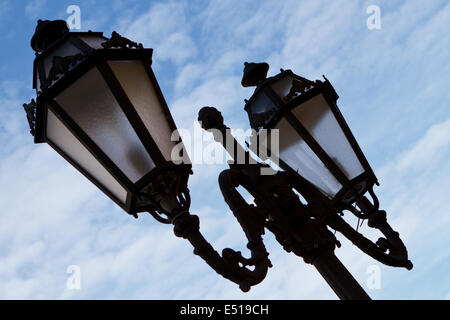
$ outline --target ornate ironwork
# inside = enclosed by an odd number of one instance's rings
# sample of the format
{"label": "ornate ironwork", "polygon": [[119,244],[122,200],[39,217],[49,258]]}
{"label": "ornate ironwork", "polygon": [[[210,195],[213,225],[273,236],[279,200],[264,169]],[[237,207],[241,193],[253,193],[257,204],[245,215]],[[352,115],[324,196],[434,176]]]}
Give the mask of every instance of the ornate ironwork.
{"label": "ornate ironwork", "polygon": [[[197,216],[184,212],[176,216],[173,220],[175,235],[186,239],[194,246],[194,253],[200,257],[219,274],[225,278],[238,284],[241,290],[245,292],[249,291],[251,287],[263,281],[267,273],[268,268],[272,266],[263,242],[262,237],[264,230],[263,217],[258,214],[258,210],[255,207],[248,205],[236,189],[241,180],[239,171],[231,169],[223,172],[219,178],[221,189],[226,200],[244,232],[248,240],[247,247],[251,253],[250,259],[243,257],[241,252],[228,248],[222,250],[222,256],[207,242],[201,234],[199,228],[199,220]],[[248,267],[254,267],[253,271]]]}
{"label": "ornate ironwork", "polygon": [[192,174],[191,168],[187,166],[182,166],[178,167],[173,167],[163,171],[157,176],[140,192],[138,201],[146,201],[150,203],[148,211],[156,220],[163,223],[170,224],[174,219],[174,215],[188,211],[190,206],[191,201],[187,182],[189,174]]}
{"label": "ornate ironwork", "polygon": [[143,49],[143,45],[140,43],[135,42],[128,39],[122,36],[115,31],[113,31],[110,39],[105,42],[101,44],[104,49],[116,48],[129,49],[135,48],[138,49]]}
{"label": "ornate ironwork", "polygon": [[277,114],[279,110],[275,107],[265,112],[252,114],[252,117],[250,117],[250,123],[251,127],[257,130],[265,126],[267,123],[269,121]]}
{"label": "ornate ironwork", "polygon": [[[377,260],[387,265],[412,269],[412,264],[408,259],[407,251],[397,232],[393,230],[387,222],[385,212],[378,209],[378,202],[375,197],[373,206],[366,198],[360,199],[359,206],[365,206],[364,211],[370,213],[359,217],[367,219],[369,227],[375,228],[382,232],[385,238],[381,238],[375,243],[353,229],[341,216],[340,211],[331,206],[327,198],[311,184],[287,172],[279,172],[274,175],[266,176],[260,174],[263,164],[230,164],[231,168],[223,172],[219,178],[219,183],[226,202],[240,223],[245,226],[251,224],[255,234],[263,234],[265,228],[272,232],[285,250],[303,258],[305,262],[314,264],[317,268],[323,256],[332,255],[336,259],[332,253],[340,245],[333,233],[329,231],[328,227],[340,232],[365,253]],[[227,128],[223,123],[223,117],[217,109],[210,107],[206,107],[199,111],[199,118],[205,130],[216,129],[223,133]],[[256,206],[245,204],[236,189],[238,185],[242,186],[254,197]],[[306,203],[301,202],[294,189],[305,198]],[[216,139],[226,147],[225,139]],[[357,293],[361,298],[365,299],[363,291]],[[226,183],[230,178],[233,183]]]}
{"label": "ornate ironwork", "polygon": [[[256,164],[232,164],[230,169],[223,172],[219,178],[219,183],[226,202],[236,216],[238,209],[235,204],[240,201],[239,196],[231,192],[237,192],[236,187],[241,184],[255,199],[256,207],[250,206],[259,215],[251,219],[253,227],[262,229],[266,228],[272,232],[286,251],[295,253],[310,264],[322,251],[334,250],[335,245],[341,246],[332,233],[328,231],[325,224],[321,223],[311,211],[311,205],[303,204],[292,189],[297,187],[299,192],[304,193],[307,186],[297,186],[292,183],[292,176],[285,172],[278,172],[274,175],[261,175],[261,169],[269,166],[260,163]],[[224,119],[218,110],[212,107],[205,107],[199,111],[199,118],[205,130],[214,129],[224,132],[228,128],[220,121]],[[222,177],[225,174],[232,174],[236,182],[235,185],[224,185]],[[227,145],[223,138],[216,140],[225,146]],[[309,194],[315,194],[314,189],[309,188]],[[320,201],[317,197],[313,203],[317,205]]]}
{"label": "ornate ironwork", "polygon": [[[334,215],[326,222],[330,227],[341,233],[361,250],[383,264],[395,267],[403,267],[409,270],[413,269],[413,264],[408,258],[408,253],[406,247],[400,238],[398,232],[394,231],[387,221],[386,212],[378,209],[378,200],[374,199],[374,204],[372,205],[367,198],[364,197],[361,206],[367,206],[364,208],[365,214],[363,214],[350,205],[344,209],[353,213],[360,219],[367,219],[369,227],[379,230],[384,236],[379,238],[375,243],[365,237],[354,229],[339,215]],[[372,190],[368,191],[373,194]]]}
{"label": "ornate ironwork", "polygon": [[293,78],[292,86],[289,92],[283,99],[286,102],[288,102],[300,94],[304,93],[308,90],[314,87],[314,82],[311,81],[305,78],[297,79]]}
{"label": "ornate ironwork", "polygon": [[49,88],[52,84],[54,82],[59,79],[60,76],[66,76],[69,71],[81,61],[88,56],[88,52],[83,52],[72,56],[68,56],[64,57],[56,56],[53,57],[52,66],[49,72],[47,79],[43,85],[43,89]]}
{"label": "ornate ironwork", "polygon": [[[183,181],[183,175],[174,171],[167,171],[154,180],[146,189],[147,194],[141,195],[153,203],[148,212],[160,222],[174,225],[174,235],[188,240],[194,248],[194,254],[199,256],[218,273],[225,278],[237,283],[244,292],[250,290],[251,286],[258,284],[265,278],[268,269],[271,265],[268,254],[262,241],[262,235],[264,231],[264,226],[259,215],[254,207],[249,206],[235,188],[237,187],[239,171],[229,170],[222,173],[219,180],[225,197],[232,200],[230,206],[248,239],[247,247],[251,252],[251,258],[244,258],[240,252],[229,248],[223,249],[221,256],[200,233],[199,217],[189,214],[190,200],[189,191],[187,187],[187,180]],[[249,267],[255,267],[251,271]],[[167,218],[162,217],[163,213]]]}
{"label": "ornate ironwork", "polygon": [[34,99],[32,99],[29,104],[23,104],[23,107],[26,113],[27,119],[30,129],[30,133],[33,137],[35,135],[36,115],[36,103]]}

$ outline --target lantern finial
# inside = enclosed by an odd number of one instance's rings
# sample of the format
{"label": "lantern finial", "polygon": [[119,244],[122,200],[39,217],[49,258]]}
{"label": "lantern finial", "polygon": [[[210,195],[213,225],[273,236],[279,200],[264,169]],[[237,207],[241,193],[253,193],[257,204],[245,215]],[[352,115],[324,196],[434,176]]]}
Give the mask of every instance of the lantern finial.
{"label": "lantern finial", "polygon": [[49,46],[62,36],[68,32],[69,32],[69,28],[65,20],[37,20],[37,26],[35,32],[31,40],[31,46],[34,50],[38,52],[42,52],[46,50]]}
{"label": "lantern finial", "polygon": [[205,106],[199,112],[198,117],[198,121],[200,121],[203,129],[207,130],[214,129],[219,129],[219,130],[224,127],[223,117],[221,113],[217,109],[213,107]]}
{"label": "lantern finial", "polygon": [[244,65],[245,65],[244,70],[244,74],[241,83],[243,87],[246,87],[257,86],[263,82],[266,79],[268,70],[269,70],[269,66],[266,62],[260,63],[251,63],[245,62]]}

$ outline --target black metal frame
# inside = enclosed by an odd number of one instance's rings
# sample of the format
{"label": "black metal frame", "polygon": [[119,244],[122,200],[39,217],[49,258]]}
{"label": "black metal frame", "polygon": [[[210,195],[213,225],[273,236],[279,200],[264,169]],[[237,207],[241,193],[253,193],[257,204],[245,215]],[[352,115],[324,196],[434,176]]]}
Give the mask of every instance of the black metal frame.
{"label": "black metal frame", "polygon": [[[378,209],[378,202],[372,190],[368,190],[374,198],[374,206],[366,199],[359,199],[361,205],[370,211],[368,226],[377,229],[385,236],[374,243],[353,229],[340,215],[337,207],[311,183],[289,170],[268,176],[262,175],[260,170],[266,165],[260,163],[254,164],[247,162],[243,164],[236,163],[236,156],[230,165],[230,169],[223,171],[218,180],[225,200],[243,228],[249,240],[248,249],[253,248],[252,239],[263,234],[265,228],[272,232],[286,251],[294,253],[303,258],[306,263],[313,264],[341,299],[371,299],[332,252],[341,245],[326,226],[340,232],[365,253],[386,265],[411,269],[413,264],[408,259],[408,253],[397,232],[393,230],[387,222],[385,212]],[[216,140],[226,149],[227,143],[226,139],[234,139],[234,144],[238,144],[231,135],[226,134],[227,127],[223,123],[223,118],[218,110],[212,107],[204,107],[199,113],[199,119],[205,130],[215,129],[222,133]],[[258,261],[260,265],[264,265],[262,261],[266,261],[265,271],[248,275],[244,280],[233,279],[229,276],[239,272],[231,269],[223,276],[239,284],[244,291],[258,283],[271,265],[262,247],[258,253],[261,257]],[[186,231],[183,237],[189,240],[196,248],[207,246],[204,239],[194,235],[198,232],[198,226],[186,223],[183,227],[191,232]],[[236,189],[240,185],[245,188],[254,198],[255,205],[248,205]],[[230,249],[235,254],[235,262],[249,262],[241,267],[247,270],[246,266],[255,265],[256,261],[246,259]],[[307,203],[303,203],[293,191],[294,189],[303,196]],[[201,257],[207,261],[217,254],[210,253]],[[250,158],[250,154],[246,152],[245,160]],[[195,217],[186,213],[186,218]],[[247,212],[243,217],[241,212]],[[252,257],[256,254],[252,250]],[[217,272],[217,266],[213,267]],[[250,224],[252,228],[249,233]]]}
{"label": "black metal frame", "polygon": [[41,85],[47,81],[47,76],[45,73],[45,67],[43,61],[50,52],[58,47],[62,43],[67,40],[76,47],[82,52],[86,51],[87,52],[91,53],[96,50],[91,47],[77,36],[83,35],[94,36],[102,38],[107,42],[108,38],[104,37],[102,32],[71,32],[65,34],[59,39],[51,44],[43,53],[36,53],[36,58],[34,61],[33,84],[33,89],[37,89],[37,77],[39,77]]}
{"label": "black metal frame", "polygon": [[[100,33],[86,32],[66,33],[41,54],[36,57],[33,85],[36,89],[37,75],[41,80],[41,90],[38,94],[36,105],[36,126],[35,143],[41,143],[46,142],[125,211],[137,218],[137,212],[149,211],[150,204],[138,200],[142,195],[142,190],[154,179],[159,175],[171,170],[187,172],[191,172],[191,164],[176,165],[169,160],[165,159],[153,138],[149,133],[107,61],[141,60],[157,96],[171,130],[176,130],[176,126],[151,67],[153,50],[141,48],[134,49],[126,48],[109,48],[95,49],[77,37],[81,35],[102,37],[107,43],[108,39]],[[133,184],[127,177],[101,149],[96,145],[58,104],[54,98],[86,73],[93,68],[97,68],[108,86],[131,125],[136,134],[154,163],[155,167]],[[51,110],[66,127],[120,184],[127,192],[127,199],[124,204],[116,198],[111,192],[52,142],[46,135],[47,107]],[[85,54],[80,61],[58,79],[49,84],[47,88],[42,88],[42,84],[48,80],[42,63],[47,55],[65,41],[69,41]]]}

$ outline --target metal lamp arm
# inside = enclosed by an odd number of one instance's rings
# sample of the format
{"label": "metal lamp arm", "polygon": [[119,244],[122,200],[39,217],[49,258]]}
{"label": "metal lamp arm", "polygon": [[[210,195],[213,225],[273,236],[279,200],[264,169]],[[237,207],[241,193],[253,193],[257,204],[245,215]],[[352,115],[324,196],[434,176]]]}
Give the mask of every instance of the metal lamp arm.
{"label": "metal lamp arm", "polygon": [[[230,207],[245,233],[248,240],[248,247],[251,252],[251,259],[244,258],[240,253],[228,248],[224,249],[221,256],[202,235],[200,231],[199,217],[189,214],[191,200],[187,183],[187,178],[191,170],[189,166],[176,169],[171,169],[163,172],[149,184],[141,195],[141,201],[145,200],[149,204],[147,208],[149,213],[161,223],[173,223],[175,235],[188,240],[194,248],[194,254],[199,255],[208,265],[225,278],[237,283],[244,292],[250,290],[251,286],[258,284],[265,278],[268,269],[271,265],[261,237],[264,230],[264,224],[260,223],[258,227],[253,224],[256,214],[254,213],[255,209],[248,205],[233,187],[230,169],[220,175],[219,183],[226,199],[233,198],[233,206]],[[254,266],[253,270],[248,269],[247,266]]]}
{"label": "metal lamp arm", "polygon": [[[372,209],[368,219],[368,225],[381,231],[385,238],[379,238],[376,244],[358,232],[343,219],[331,206],[327,206],[328,199],[319,192],[316,188],[306,181],[301,181],[297,177],[290,180],[295,189],[308,201],[308,205],[314,207],[313,212],[326,222],[330,227],[341,233],[362,251],[383,264],[396,267],[404,267],[409,270],[413,267],[412,262],[408,259],[408,255],[406,247],[400,238],[398,232],[394,231],[388,223],[386,217],[386,212],[378,209],[378,201],[375,196],[373,206],[369,201],[365,201],[365,205]],[[389,249],[389,253],[385,252]]]}
{"label": "metal lamp arm", "polygon": [[[185,169],[178,172],[171,170],[163,173],[146,188],[146,194],[141,194],[150,204],[147,211],[161,223],[173,223],[175,235],[188,240],[194,248],[194,254],[199,255],[208,265],[225,278],[237,283],[244,292],[250,290],[251,286],[258,284],[265,278],[270,262],[261,237],[264,229],[253,226],[250,216],[254,216],[252,209],[242,198],[238,198],[233,192],[232,183],[227,172],[221,174],[221,187],[229,191],[222,190],[227,197],[232,197],[236,200],[233,207],[230,206],[244,231],[249,242],[247,246],[251,252],[251,258],[246,259],[240,253],[228,248],[224,249],[221,256],[203,236],[200,231],[199,217],[189,214],[190,198],[186,180],[190,170]],[[254,270],[250,270],[246,266],[254,266]],[[165,219],[161,214],[167,217]]]}
{"label": "metal lamp arm", "polygon": [[[387,265],[395,267],[403,267],[411,271],[413,264],[408,258],[407,250],[399,236],[398,232],[394,231],[386,221],[386,215],[384,211],[379,211],[380,215],[378,225],[372,226],[381,231],[386,238],[379,238],[376,244],[355,230],[341,217],[337,215],[328,220],[328,225],[332,228],[341,233],[355,245],[364,252],[380,262]],[[385,252],[389,249],[389,253]]]}
{"label": "metal lamp arm", "polygon": [[[194,248],[194,253],[202,258],[208,265],[225,278],[238,284],[241,290],[245,292],[249,291],[252,286],[258,284],[265,278],[268,269],[271,265],[267,257],[268,255],[261,240],[257,241],[259,236],[251,232],[246,234],[249,239],[248,247],[251,251],[252,255],[250,259],[243,258],[241,253],[228,248],[224,249],[221,256],[203,236],[200,231],[198,217],[187,212],[183,212],[175,217],[172,222],[174,225],[174,232],[176,236],[181,237],[188,240]],[[249,270],[246,266],[255,266],[254,270]]]}

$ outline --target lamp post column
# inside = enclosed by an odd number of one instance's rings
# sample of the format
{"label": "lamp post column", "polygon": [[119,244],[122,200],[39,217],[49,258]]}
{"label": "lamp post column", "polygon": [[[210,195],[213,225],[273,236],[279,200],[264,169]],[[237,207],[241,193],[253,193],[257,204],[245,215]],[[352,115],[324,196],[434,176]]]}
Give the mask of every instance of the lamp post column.
{"label": "lamp post column", "polygon": [[[372,300],[348,270],[336,256],[334,252],[336,246],[340,247],[340,243],[337,240],[334,235],[320,219],[305,216],[302,218],[293,220],[290,224],[290,228],[285,227],[284,234],[288,233],[292,234],[292,238],[288,241],[289,245],[285,246],[285,250],[290,251],[303,258],[305,263],[312,264],[318,271],[332,289],[341,300]],[[314,205],[308,205],[303,209],[313,216],[317,217],[321,216],[320,210]],[[296,208],[288,209],[284,212],[289,216],[293,216],[297,212],[301,212],[302,208]],[[279,239],[283,243],[283,239]]]}
{"label": "lamp post column", "polygon": [[372,300],[347,269],[335,255],[333,251],[325,251],[315,259],[312,263],[336,294],[341,300]]}

